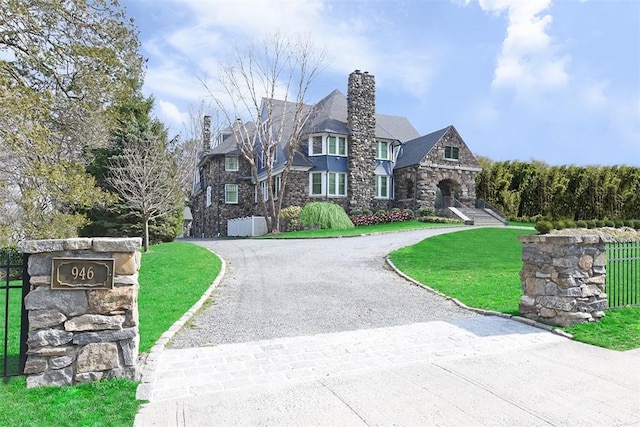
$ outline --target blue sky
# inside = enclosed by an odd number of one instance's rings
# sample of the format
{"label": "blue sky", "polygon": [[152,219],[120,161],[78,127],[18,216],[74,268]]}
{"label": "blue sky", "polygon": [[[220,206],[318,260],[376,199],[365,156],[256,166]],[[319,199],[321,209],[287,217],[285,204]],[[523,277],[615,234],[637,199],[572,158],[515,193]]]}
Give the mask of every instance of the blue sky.
{"label": "blue sky", "polygon": [[539,160],[551,164],[640,165],[640,1],[634,0],[412,0],[121,0],[140,31],[143,55],[149,59],[143,92],[156,98],[155,114],[170,128],[171,135],[184,132],[190,111],[208,97],[200,79],[215,81],[219,62],[228,60],[233,45],[243,46],[273,32],[309,34],[316,45],[326,48],[328,63],[309,94],[309,102],[316,102],[336,88],[345,93],[348,74],[358,68],[376,76],[377,113],[406,116],[422,135],[453,124],[475,154],[497,160]]}

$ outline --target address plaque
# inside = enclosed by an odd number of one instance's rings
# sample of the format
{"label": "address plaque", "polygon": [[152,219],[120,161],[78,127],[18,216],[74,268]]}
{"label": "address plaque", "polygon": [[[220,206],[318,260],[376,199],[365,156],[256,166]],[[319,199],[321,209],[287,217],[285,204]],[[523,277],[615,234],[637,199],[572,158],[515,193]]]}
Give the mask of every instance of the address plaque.
{"label": "address plaque", "polygon": [[106,258],[52,258],[52,265],[51,289],[65,290],[113,289],[115,259]]}

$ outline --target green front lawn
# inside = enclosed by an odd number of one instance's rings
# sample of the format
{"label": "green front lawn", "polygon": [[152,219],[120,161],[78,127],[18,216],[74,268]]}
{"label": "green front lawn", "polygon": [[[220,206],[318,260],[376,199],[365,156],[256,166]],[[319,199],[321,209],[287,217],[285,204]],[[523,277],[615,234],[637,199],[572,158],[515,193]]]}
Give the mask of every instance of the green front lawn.
{"label": "green front lawn", "polygon": [[522,295],[519,274],[522,264],[520,257],[522,247],[517,237],[524,234],[533,234],[536,230],[529,230],[498,228],[477,228],[436,236],[422,241],[415,245],[397,250],[390,254],[390,259],[401,271],[418,281],[473,307],[513,314],[517,314],[519,300]]}
{"label": "green front lawn", "polygon": [[[511,314],[519,314],[518,307],[519,300],[522,295],[519,274],[522,264],[521,257],[522,247],[517,239],[519,235],[535,233],[535,230],[492,228],[480,228],[432,237],[412,246],[400,249],[389,254],[391,261],[403,272],[421,283],[459,300],[468,306]],[[621,309],[607,310],[605,317],[596,323],[589,323],[563,328],[577,340],[602,347],[618,350],[627,350],[640,347],[640,306]]]}
{"label": "green front lawn", "polygon": [[[140,402],[135,399],[137,383],[122,379],[105,381],[68,387],[49,387],[25,389],[25,377],[16,377],[0,385],[0,426],[110,426],[132,426]],[[151,252],[143,254],[140,275],[139,311],[141,340],[140,351],[147,352],[159,337],[197,301],[211,284],[220,271],[221,263],[218,256],[203,248],[183,241],[151,246]]]}
{"label": "green front lawn", "polygon": [[330,229],[310,230],[294,231],[262,236],[259,238],[270,239],[291,239],[314,238],[339,237],[388,232],[402,231],[438,227],[450,227],[454,226],[458,227],[464,225],[461,223],[445,224],[439,223],[426,223],[415,220],[404,221],[355,227],[355,228],[339,230]]}

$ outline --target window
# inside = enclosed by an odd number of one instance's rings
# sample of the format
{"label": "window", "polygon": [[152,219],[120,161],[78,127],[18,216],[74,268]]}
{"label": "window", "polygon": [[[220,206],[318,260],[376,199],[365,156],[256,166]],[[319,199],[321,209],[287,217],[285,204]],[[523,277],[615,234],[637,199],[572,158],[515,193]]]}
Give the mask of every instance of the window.
{"label": "window", "polygon": [[340,173],[328,172],[328,196],[346,196],[346,173]]}
{"label": "window", "polygon": [[383,160],[388,160],[389,158],[389,143],[385,141],[377,141],[376,148],[376,159]]}
{"label": "window", "polygon": [[446,159],[458,160],[459,156],[459,148],[457,147],[449,146],[445,146],[444,157]]}
{"label": "window", "polygon": [[346,138],[339,136],[330,136],[327,138],[328,144],[328,155],[346,156]]}
{"label": "window", "polygon": [[278,198],[280,194],[281,184],[281,175],[278,175],[273,177],[273,190],[274,198],[276,199]]}
{"label": "window", "polygon": [[324,194],[323,187],[323,174],[319,172],[310,173],[310,194],[313,196],[320,196]]}
{"label": "window", "polygon": [[237,204],[238,202],[238,185],[236,184],[226,184],[225,187],[225,203],[230,204]]}
{"label": "window", "polygon": [[238,171],[239,169],[239,161],[238,156],[225,156],[225,171]]}
{"label": "window", "polygon": [[207,186],[206,191],[206,207],[207,207],[211,206],[212,202],[211,200],[212,192],[211,186]]}
{"label": "window", "polygon": [[377,198],[381,198],[388,199],[389,197],[389,187],[388,189],[389,181],[389,177],[387,176],[378,175],[377,177],[376,175],[376,196]]}
{"label": "window", "polygon": [[312,142],[310,148],[310,155],[320,155],[324,153],[323,146],[323,140],[322,136],[313,136],[312,138]]}
{"label": "window", "polygon": [[260,183],[263,199],[265,201],[269,200],[268,199],[268,189],[267,182],[268,181],[264,180],[260,182]]}

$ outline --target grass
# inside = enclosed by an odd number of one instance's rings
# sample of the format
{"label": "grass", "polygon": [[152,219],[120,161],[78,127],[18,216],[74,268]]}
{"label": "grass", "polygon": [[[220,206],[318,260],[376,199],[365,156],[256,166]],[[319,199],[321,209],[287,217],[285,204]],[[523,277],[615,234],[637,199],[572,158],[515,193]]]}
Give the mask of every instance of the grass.
{"label": "grass", "polygon": [[139,279],[140,283],[139,302],[140,324],[140,352],[148,352],[159,337],[195,303],[209,287],[219,273],[221,266],[221,260],[206,248],[183,242],[173,242],[164,244],[152,246],[152,252],[143,255]]}
{"label": "grass", "polygon": [[376,233],[400,231],[439,227],[463,226],[461,223],[446,224],[438,223],[426,223],[414,220],[409,221],[395,222],[382,224],[354,227],[356,228],[338,230],[332,229],[306,230],[299,231],[285,232],[278,234],[262,236],[259,238],[272,239],[292,239],[336,237],[351,236]]}
{"label": "grass", "polygon": [[[25,389],[25,377],[15,377],[0,386],[0,426],[132,426],[140,403],[134,396],[138,383],[122,379],[117,379],[67,387],[48,387]],[[139,311],[141,340],[140,351],[147,352],[159,337],[197,301],[219,273],[221,265],[219,258],[204,248],[183,241],[151,246],[151,252],[143,254],[140,275]]]}
{"label": "grass", "polygon": [[16,427],[49,426],[63,427],[90,426],[131,426],[140,402],[135,399],[137,383],[128,380],[118,379],[68,387],[46,387],[30,389],[26,389],[25,377],[15,377],[5,384],[0,385],[0,425]]}
{"label": "grass", "polygon": [[[412,246],[400,249],[390,254],[391,260],[401,271],[420,282],[459,300],[469,306],[515,315],[519,314],[518,303],[522,294],[518,272],[522,267],[521,256],[522,248],[516,237],[523,234],[534,234],[534,230],[487,228],[474,229],[432,237]],[[628,350],[640,347],[640,307],[628,307],[619,309],[607,310],[605,317],[598,322],[575,325],[563,329],[579,341],[615,350]]]}
{"label": "grass", "polygon": [[433,237],[411,246],[394,251],[389,255],[392,262],[403,272],[418,281],[459,300],[469,306],[512,314],[517,314],[519,300],[522,294],[519,273],[522,266],[521,257],[521,245],[517,237],[524,234],[533,234],[536,230],[528,230],[500,228],[478,228]]}
{"label": "grass", "polygon": [[599,346],[615,350],[623,351],[640,348],[640,307],[628,307],[623,308],[607,310],[605,317],[594,323],[587,323],[579,324],[564,328],[565,331],[573,335],[576,340],[590,344]]}

